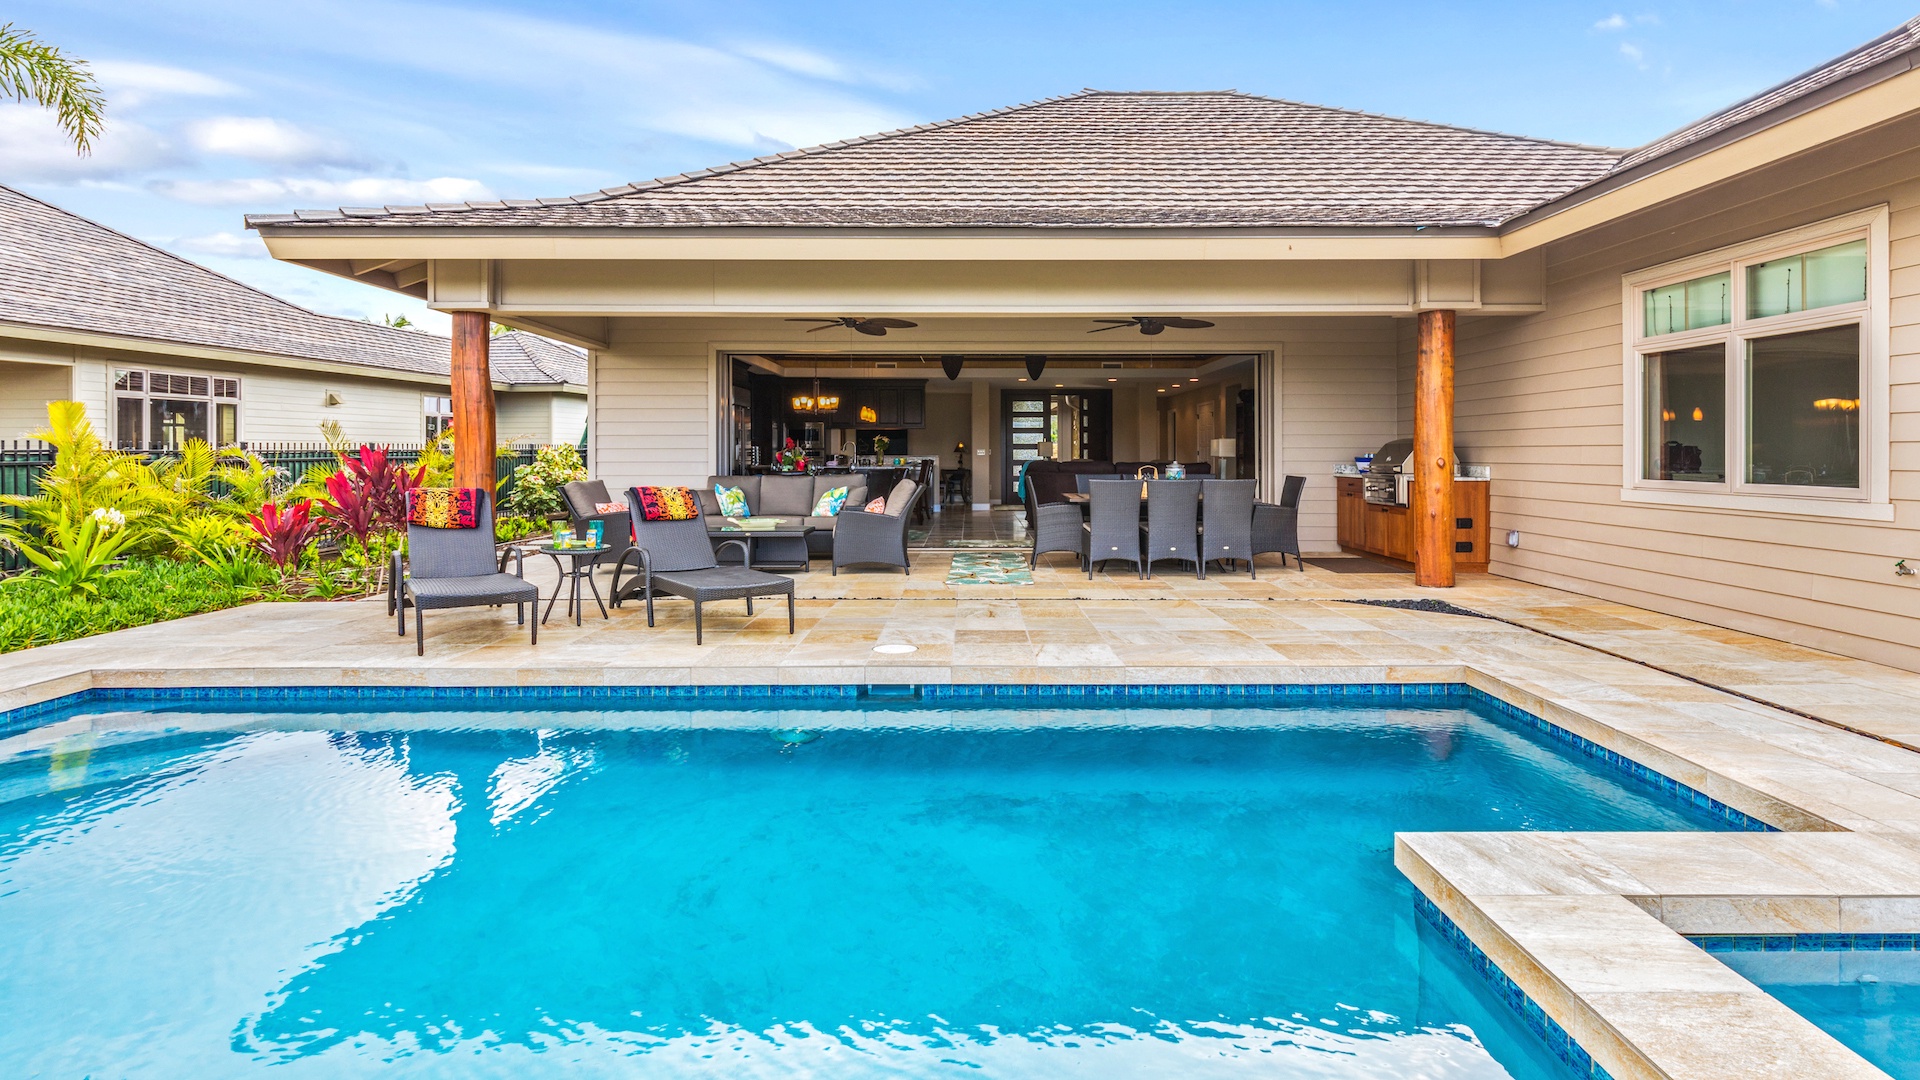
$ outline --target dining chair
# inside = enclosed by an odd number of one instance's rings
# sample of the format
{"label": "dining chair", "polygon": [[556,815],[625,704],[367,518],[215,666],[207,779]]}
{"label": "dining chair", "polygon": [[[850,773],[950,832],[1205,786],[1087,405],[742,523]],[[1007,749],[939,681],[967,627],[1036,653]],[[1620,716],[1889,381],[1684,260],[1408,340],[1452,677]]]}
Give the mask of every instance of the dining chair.
{"label": "dining chair", "polygon": [[1204,580],[1207,562],[1216,561],[1224,565],[1243,561],[1248,565],[1250,577],[1254,577],[1252,533],[1257,480],[1201,480],[1202,514],[1200,545],[1202,554],[1198,576]]}
{"label": "dining chair", "polygon": [[1142,557],[1144,577],[1151,578],[1153,562],[1171,559],[1196,563],[1196,576],[1205,576],[1198,565],[1199,502],[1202,482],[1197,480],[1155,480],[1145,482],[1147,493],[1147,522],[1137,527],[1144,537]]}
{"label": "dining chair", "polygon": [[1300,500],[1307,478],[1295,475],[1289,475],[1284,478],[1281,498],[1279,504],[1255,503],[1253,518],[1252,552],[1256,554],[1276,552],[1281,554],[1283,568],[1288,554],[1293,554],[1299,570],[1304,571],[1304,563],[1300,556],[1298,537],[1298,516]]}
{"label": "dining chair", "polygon": [[1136,480],[1113,480],[1097,479],[1089,484],[1090,507],[1088,520],[1083,526],[1085,533],[1084,549],[1089,579],[1093,576],[1096,562],[1102,565],[1109,560],[1121,560],[1133,563],[1139,576],[1145,577],[1141,550],[1140,503],[1140,482]]}

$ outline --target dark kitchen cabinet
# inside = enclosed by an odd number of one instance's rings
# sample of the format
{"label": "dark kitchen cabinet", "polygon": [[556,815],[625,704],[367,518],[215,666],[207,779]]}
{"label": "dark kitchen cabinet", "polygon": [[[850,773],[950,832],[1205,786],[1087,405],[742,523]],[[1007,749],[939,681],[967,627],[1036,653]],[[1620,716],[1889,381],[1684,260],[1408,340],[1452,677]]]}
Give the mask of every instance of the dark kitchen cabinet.
{"label": "dark kitchen cabinet", "polygon": [[919,428],[925,426],[925,396],[924,383],[891,383],[867,382],[849,384],[851,408],[843,400],[843,411],[848,421],[861,428]]}

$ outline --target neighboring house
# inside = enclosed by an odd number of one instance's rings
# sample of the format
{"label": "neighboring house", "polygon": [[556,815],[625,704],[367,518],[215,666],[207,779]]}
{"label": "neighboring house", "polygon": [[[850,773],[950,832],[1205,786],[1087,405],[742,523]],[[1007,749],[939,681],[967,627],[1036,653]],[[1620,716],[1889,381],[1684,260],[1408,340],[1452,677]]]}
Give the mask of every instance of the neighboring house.
{"label": "neighboring house", "polygon": [[[1644,147],[1624,151],[1495,134],[1230,93],[1084,93],[569,198],[315,211],[250,217],[274,256],[406,293],[453,313],[457,348],[494,317],[592,349],[590,467],[609,484],[698,483],[759,443],[761,398],[807,433],[824,394],[841,410],[867,379],[924,382],[922,432],[941,423],[937,453],[965,444],[977,501],[1001,497],[1006,459],[1049,422],[1091,417],[1078,444],[1146,458],[1191,445],[1179,422],[1225,430],[1227,408],[1257,446],[1247,460],[1270,498],[1284,473],[1308,476],[1302,538],[1320,551],[1336,545],[1335,466],[1405,435],[1491,468],[1492,572],[1920,670],[1920,578],[1895,574],[1896,559],[1920,560],[1920,53],[1920,21]],[[1416,515],[1421,581],[1451,579],[1453,519]],[[917,323],[882,337],[789,320],[878,316]],[[1199,318],[1215,325],[1146,335],[1095,321],[1139,316]],[[1210,378],[1233,379],[1206,410],[1159,404]]]}
{"label": "neighboring house", "polygon": [[[221,444],[317,442],[321,421],[335,420],[352,440],[417,443],[444,426],[449,416],[449,340],[430,334],[316,314],[12,189],[0,185],[0,439],[17,439],[46,426],[48,401],[68,399],[83,401],[98,430],[121,445],[166,448],[192,436]],[[505,438],[539,442],[578,442],[585,425],[585,355],[571,347],[517,331],[493,338],[494,384]]]}

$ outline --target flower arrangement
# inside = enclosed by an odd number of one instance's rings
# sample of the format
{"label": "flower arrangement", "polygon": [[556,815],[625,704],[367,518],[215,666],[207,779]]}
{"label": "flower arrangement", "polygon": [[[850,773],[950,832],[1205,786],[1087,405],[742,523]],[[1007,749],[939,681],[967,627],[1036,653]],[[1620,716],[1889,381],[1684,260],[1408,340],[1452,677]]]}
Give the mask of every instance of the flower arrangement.
{"label": "flower arrangement", "polygon": [[785,440],[784,446],[776,455],[776,464],[782,471],[803,472],[808,468],[808,462],[802,451],[798,449],[794,440],[790,437]]}

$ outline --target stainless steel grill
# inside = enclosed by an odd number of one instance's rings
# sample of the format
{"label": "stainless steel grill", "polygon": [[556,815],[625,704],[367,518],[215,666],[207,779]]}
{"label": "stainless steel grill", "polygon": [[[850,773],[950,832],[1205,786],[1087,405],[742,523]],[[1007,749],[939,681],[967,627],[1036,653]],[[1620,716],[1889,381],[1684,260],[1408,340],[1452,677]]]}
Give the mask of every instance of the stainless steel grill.
{"label": "stainless steel grill", "polygon": [[1413,452],[1413,440],[1403,439],[1388,442],[1375,454],[1364,479],[1364,497],[1366,502],[1390,505],[1401,503],[1399,478],[1404,464]]}

